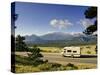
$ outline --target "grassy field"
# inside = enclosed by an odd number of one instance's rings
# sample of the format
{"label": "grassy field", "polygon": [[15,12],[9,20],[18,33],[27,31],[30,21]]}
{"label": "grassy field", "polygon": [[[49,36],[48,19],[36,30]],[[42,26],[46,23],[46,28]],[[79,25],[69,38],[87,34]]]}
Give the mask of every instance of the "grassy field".
{"label": "grassy field", "polygon": [[97,45],[87,45],[83,46],[80,46],[81,50],[81,54],[96,54],[95,50],[96,46]]}
{"label": "grassy field", "polygon": [[[96,54],[95,50],[96,46],[97,45],[80,45],[82,46],[77,46],[81,48],[81,54]],[[42,51],[43,52],[49,52],[56,53],[57,52],[58,53],[62,51],[63,47],[62,48],[58,47],[39,47]]]}
{"label": "grassy field", "polygon": [[65,71],[69,70],[73,70],[84,69],[89,69],[96,68],[96,65],[88,64],[77,64],[67,63],[66,65],[62,65],[57,63],[52,63],[46,62],[41,64],[35,65],[31,62],[33,61],[26,58],[28,57],[22,56],[20,56],[16,55],[16,59],[15,68],[15,72],[18,73],[22,73],[35,72],[39,72],[52,71],[64,71],[65,69]]}
{"label": "grassy field", "polygon": [[[46,62],[36,65],[33,63],[33,60],[29,60],[28,58],[24,56],[20,56],[16,55],[16,59],[15,68],[15,72],[17,73],[21,73],[32,72],[36,72],[49,71],[57,71],[61,70],[59,71],[66,70],[75,70],[79,68],[73,64],[69,63],[70,64],[63,65],[56,63],[52,63]],[[37,63],[38,63],[38,62],[37,61]]]}
{"label": "grassy field", "polygon": [[52,52],[56,53],[57,51],[57,53],[61,51],[62,48],[56,47],[39,47],[42,51],[43,52]]}
{"label": "grassy field", "polygon": [[[16,62],[15,60],[16,64],[15,62],[15,69],[16,73],[21,73],[34,72],[38,72],[53,71],[61,71],[66,70],[64,71],[71,70],[86,69],[93,69],[97,67],[97,64],[93,64],[79,63],[67,63],[64,65],[56,63],[50,63],[48,59],[48,62],[39,63],[39,65],[38,62],[34,63],[32,62],[34,61],[27,58],[29,57],[21,55],[16,55],[15,58]],[[96,45],[82,45],[80,46],[81,50],[81,54],[96,54],[95,51],[95,49]],[[58,47],[39,47],[42,51],[43,52],[60,53],[62,51],[63,47],[62,48]],[[38,65],[36,65],[37,63]]]}
{"label": "grassy field", "polygon": [[[87,65],[90,67],[87,67],[86,63],[85,65],[83,64],[78,65],[73,67],[69,66],[65,65],[67,66],[62,66],[62,65],[58,67],[53,67],[51,63],[47,64],[42,64],[37,66],[37,67],[30,65],[26,65],[16,64],[15,68],[16,66],[16,73],[23,73],[36,72],[41,72],[54,71],[65,71],[72,70],[76,70],[81,69],[79,70],[86,69],[92,69],[93,68],[94,70],[94,65]],[[78,67],[77,68],[77,66],[78,66]]]}

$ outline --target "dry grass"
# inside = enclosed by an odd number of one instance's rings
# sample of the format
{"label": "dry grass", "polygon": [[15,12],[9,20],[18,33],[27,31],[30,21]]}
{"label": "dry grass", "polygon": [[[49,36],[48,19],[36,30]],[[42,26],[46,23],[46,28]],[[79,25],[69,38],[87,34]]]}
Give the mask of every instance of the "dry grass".
{"label": "dry grass", "polygon": [[[96,54],[95,50],[96,46],[97,45],[82,45],[84,46],[80,46],[81,50],[81,54]],[[56,47],[38,47],[43,51],[41,52],[46,52],[57,53],[61,52],[62,48]]]}
{"label": "dry grass", "polygon": [[57,47],[39,47],[42,51],[43,52],[47,52],[56,53],[61,51],[61,48]]}
{"label": "dry grass", "polygon": [[81,64],[76,64],[77,67],[78,65],[78,69],[96,69],[97,68],[97,64],[91,64],[79,63]]}
{"label": "dry grass", "polygon": [[42,64],[37,66],[37,67],[30,65],[20,65],[16,64],[16,70],[15,68],[17,74],[18,73],[22,73],[35,72],[39,72],[52,71],[63,71],[66,70],[64,71],[72,70],[76,70],[89,69],[95,69],[98,67],[96,65],[92,64],[72,64],[76,66],[72,67],[67,65],[67,66],[53,67],[51,67],[51,64],[47,63],[49,64]]}
{"label": "dry grass", "polygon": [[16,64],[15,66],[16,68],[15,69],[16,73],[22,73],[35,72],[40,72],[40,69],[39,68],[27,65],[22,65]]}
{"label": "dry grass", "polygon": [[81,54],[96,54],[95,50],[96,46],[97,45],[87,45],[83,46],[79,46],[81,47]]}

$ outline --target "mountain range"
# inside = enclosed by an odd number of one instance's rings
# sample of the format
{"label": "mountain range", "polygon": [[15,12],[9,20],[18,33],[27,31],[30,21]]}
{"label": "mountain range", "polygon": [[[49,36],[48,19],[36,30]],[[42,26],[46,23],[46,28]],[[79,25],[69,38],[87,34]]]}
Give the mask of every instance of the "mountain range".
{"label": "mountain range", "polygon": [[49,44],[47,43],[51,44],[49,43],[53,44],[51,43],[55,44],[53,43],[60,44],[76,44],[89,43],[96,43],[97,39],[97,36],[92,35],[88,35],[88,36],[82,33],[71,33],[57,32],[52,32],[54,33],[50,33],[39,36],[35,35],[35,34],[23,36],[25,37],[25,42],[29,44]]}

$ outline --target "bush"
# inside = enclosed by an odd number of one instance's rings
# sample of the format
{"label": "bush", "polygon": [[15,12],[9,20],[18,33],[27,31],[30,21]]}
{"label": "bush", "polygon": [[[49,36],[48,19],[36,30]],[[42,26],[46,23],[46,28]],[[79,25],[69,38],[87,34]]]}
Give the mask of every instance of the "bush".
{"label": "bush", "polygon": [[78,67],[73,64],[69,63],[66,65],[70,70],[78,69]]}
{"label": "bush", "polygon": [[39,69],[43,71],[46,71],[51,69],[52,65],[48,63],[44,63],[46,64],[42,64],[38,66]]}
{"label": "bush", "polygon": [[56,68],[61,66],[61,64],[54,63],[53,62],[52,67],[56,67]]}
{"label": "bush", "polygon": [[86,52],[89,54],[91,54],[91,52],[89,51]]}
{"label": "bush", "polygon": [[67,66],[72,67],[74,67],[74,64],[68,63]]}

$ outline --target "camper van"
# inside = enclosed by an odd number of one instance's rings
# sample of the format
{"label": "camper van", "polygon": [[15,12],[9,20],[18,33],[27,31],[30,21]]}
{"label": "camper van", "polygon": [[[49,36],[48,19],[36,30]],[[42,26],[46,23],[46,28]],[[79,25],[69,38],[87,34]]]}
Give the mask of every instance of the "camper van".
{"label": "camper van", "polygon": [[74,47],[64,47],[62,50],[62,55],[65,56],[76,57],[80,57],[81,54],[80,47],[76,47],[72,46]]}

